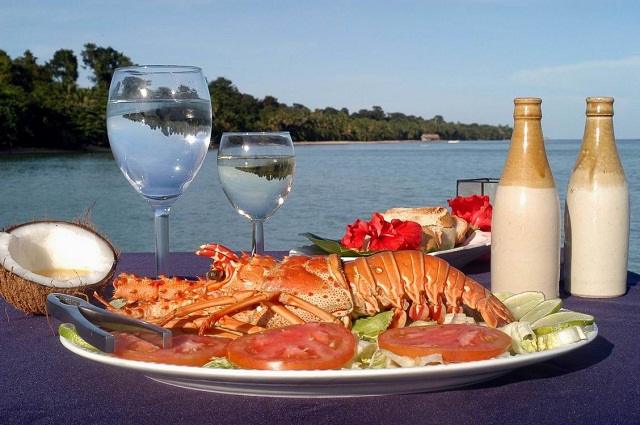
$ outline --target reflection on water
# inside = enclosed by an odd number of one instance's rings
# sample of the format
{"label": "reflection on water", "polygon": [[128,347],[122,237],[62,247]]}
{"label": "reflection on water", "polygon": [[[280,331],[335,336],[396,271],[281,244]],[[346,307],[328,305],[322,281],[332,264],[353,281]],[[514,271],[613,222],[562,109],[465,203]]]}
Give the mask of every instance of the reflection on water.
{"label": "reflection on water", "polygon": [[295,163],[288,161],[275,161],[268,165],[255,165],[257,166],[248,165],[234,168],[239,171],[251,173],[270,181],[273,180],[284,180],[289,178],[294,173]]}
{"label": "reflection on water", "polygon": [[[142,111],[122,114],[124,118],[145,124],[154,130],[159,130],[166,136],[196,134],[200,132],[209,132],[210,116],[203,116],[202,106],[195,108],[189,108],[188,105],[198,105],[204,99],[200,98],[196,89],[182,84],[175,90],[164,86],[153,89],[151,80],[144,79],[139,77],[127,76],[117,83],[110,91],[110,103],[127,102],[140,102],[152,104],[156,103],[158,108],[141,107]],[[185,108],[176,108],[177,104],[185,105]],[[207,115],[211,112],[206,108]],[[170,107],[163,107],[163,105],[170,105]]]}
{"label": "reflection on water", "polygon": [[144,123],[153,130],[160,130],[165,136],[178,135],[192,135],[200,133],[204,133],[209,132],[210,118],[197,115],[203,111],[196,111],[195,109],[171,108],[158,108],[150,110],[124,114],[123,118],[136,122]]}

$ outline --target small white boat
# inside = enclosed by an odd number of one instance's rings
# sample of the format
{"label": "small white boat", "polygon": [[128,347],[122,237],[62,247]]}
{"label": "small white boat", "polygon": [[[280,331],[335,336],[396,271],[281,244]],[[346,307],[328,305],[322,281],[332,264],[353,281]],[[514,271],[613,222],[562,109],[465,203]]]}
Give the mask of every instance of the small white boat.
{"label": "small white boat", "polygon": [[448,143],[451,144],[455,144],[460,142],[460,140],[448,140]]}

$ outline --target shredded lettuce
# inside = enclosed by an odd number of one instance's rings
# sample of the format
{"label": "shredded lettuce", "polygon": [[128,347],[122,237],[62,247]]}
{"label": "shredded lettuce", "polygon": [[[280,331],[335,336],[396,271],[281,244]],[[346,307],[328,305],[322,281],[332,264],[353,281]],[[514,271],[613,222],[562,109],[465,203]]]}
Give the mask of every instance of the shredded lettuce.
{"label": "shredded lettuce", "polygon": [[520,354],[538,351],[536,336],[528,322],[512,322],[500,328],[499,329],[511,337],[512,341],[509,350],[512,354]]}
{"label": "shredded lettuce", "polygon": [[463,313],[447,313],[443,322],[445,324],[476,324],[476,321],[472,318]]}
{"label": "shredded lettuce", "polygon": [[382,349],[378,350],[383,354],[392,362],[391,367],[398,365],[395,367],[408,367],[425,366],[429,364],[444,364],[441,354],[433,354],[425,356],[419,356],[413,357],[398,355],[391,352],[387,350]]}
{"label": "shredded lettuce", "polygon": [[373,369],[386,368],[387,364],[387,359],[378,354],[378,348],[376,343],[364,340],[359,340],[357,348],[357,352],[351,362],[343,367],[343,369]]}
{"label": "shredded lettuce", "polygon": [[581,326],[573,326],[551,333],[537,336],[537,344],[538,350],[543,350],[555,348],[573,343],[578,342],[587,338]]}
{"label": "shredded lettuce", "polygon": [[427,356],[411,358],[411,357],[398,355],[386,350],[379,348],[376,343],[362,340],[358,344],[357,354],[351,362],[343,367],[343,369],[378,369],[406,367],[424,366],[428,364],[443,364],[443,360],[441,354],[435,354]]}

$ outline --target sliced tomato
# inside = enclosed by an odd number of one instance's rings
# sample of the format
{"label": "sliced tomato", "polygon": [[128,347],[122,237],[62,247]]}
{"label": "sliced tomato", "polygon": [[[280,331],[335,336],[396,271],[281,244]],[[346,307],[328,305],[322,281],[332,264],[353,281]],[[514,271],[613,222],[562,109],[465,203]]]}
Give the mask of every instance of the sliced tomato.
{"label": "sliced tomato", "polygon": [[487,359],[500,355],[507,350],[511,343],[511,337],[500,330],[471,324],[443,324],[439,325],[419,326],[389,329],[381,333],[378,337],[378,344],[381,349],[385,349],[402,356],[419,357],[435,354],[441,354],[444,362],[460,362]]}
{"label": "sliced tomato", "polygon": [[172,337],[172,348],[162,349],[158,338],[150,337],[148,333],[137,333],[111,332],[116,338],[115,356],[132,360],[190,366],[203,366],[213,357],[225,357],[226,349],[231,339],[187,334]]}
{"label": "sliced tomato", "polygon": [[242,368],[268,370],[317,370],[338,369],[348,362],[355,354],[357,345],[354,335],[346,328],[337,324],[327,323],[308,323],[273,329],[240,337],[229,344],[227,358],[233,363]]}

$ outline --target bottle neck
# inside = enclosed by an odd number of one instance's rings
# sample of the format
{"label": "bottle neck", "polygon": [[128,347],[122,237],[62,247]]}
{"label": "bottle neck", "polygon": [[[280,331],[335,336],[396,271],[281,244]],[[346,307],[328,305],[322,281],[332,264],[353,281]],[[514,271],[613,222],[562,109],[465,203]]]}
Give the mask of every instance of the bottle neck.
{"label": "bottle neck", "polygon": [[615,140],[613,124],[613,120],[611,116],[588,116],[586,120],[583,142],[583,146],[593,149],[598,149],[607,150],[612,149],[617,151]]}
{"label": "bottle neck", "polygon": [[612,115],[588,115],[586,121],[584,135],[581,148],[577,158],[573,173],[588,181],[597,181],[601,184],[605,184],[609,183],[616,184],[625,181],[625,177],[622,165],[616,145],[614,132],[613,119]]}
{"label": "bottle neck", "polygon": [[555,182],[548,161],[542,132],[541,121],[540,117],[521,117],[515,116],[514,128],[505,166],[500,181],[500,185],[511,186],[521,186],[535,188],[556,188]]}

